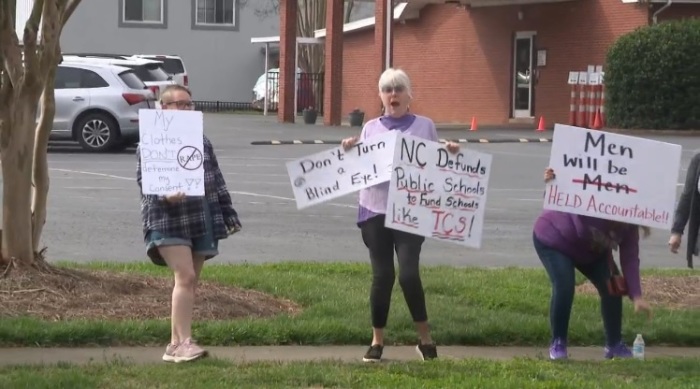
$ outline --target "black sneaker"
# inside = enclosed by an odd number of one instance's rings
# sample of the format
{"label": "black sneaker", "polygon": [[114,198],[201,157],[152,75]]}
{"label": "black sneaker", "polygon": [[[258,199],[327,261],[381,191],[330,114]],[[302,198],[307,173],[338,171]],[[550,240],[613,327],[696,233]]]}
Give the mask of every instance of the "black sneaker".
{"label": "black sneaker", "polygon": [[435,344],[419,344],[416,348],[417,353],[421,356],[422,360],[430,360],[438,358],[436,346]]}
{"label": "black sneaker", "polygon": [[381,360],[382,355],[383,351],[383,345],[376,344],[371,346],[370,347],[364,356],[363,359],[364,362],[380,362]]}

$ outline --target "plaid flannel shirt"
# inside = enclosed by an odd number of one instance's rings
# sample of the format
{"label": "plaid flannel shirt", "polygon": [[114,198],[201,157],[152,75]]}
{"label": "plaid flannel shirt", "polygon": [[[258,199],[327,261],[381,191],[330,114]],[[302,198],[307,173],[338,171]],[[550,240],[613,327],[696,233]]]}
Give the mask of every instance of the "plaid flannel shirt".
{"label": "plaid flannel shirt", "polygon": [[[149,231],[157,231],[169,237],[175,237],[189,239],[205,235],[206,231],[204,208],[201,197],[186,197],[177,204],[169,204],[159,196],[141,194],[141,210],[144,238]],[[232,207],[232,200],[228,191],[211,143],[205,135],[203,141],[205,198],[209,206],[213,224],[213,234],[216,239],[224,239],[231,234],[240,230],[241,226],[236,210]],[[140,149],[137,148],[137,183],[140,189],[142,184]]]}

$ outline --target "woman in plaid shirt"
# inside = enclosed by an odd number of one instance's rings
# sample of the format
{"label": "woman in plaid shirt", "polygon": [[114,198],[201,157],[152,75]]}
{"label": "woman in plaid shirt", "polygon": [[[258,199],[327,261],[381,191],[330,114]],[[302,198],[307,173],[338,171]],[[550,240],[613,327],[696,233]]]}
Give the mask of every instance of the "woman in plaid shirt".
{"label": "woman in plaid shirt", "polygon": [[[191,327],[195,290],[204,262],[218,254],[218,240],[223,239],[240,230],[241,226],[211,144],[205,135],[203,141],[205,197],[186,197],[182,192],[166,196],[141,195],[141,210],[144,233],[148,256],[155,265],[166,266],[173,270],[175,283],[172,295],[171,332],[171,339],[162,358],[168,362],[184,362],[207,356],[207,352],[191,339]],[[161,95],[161,103],[162,109],[190,110],[194,108],[190,90],[179,85],[173,85],[166,88]],[[137,184],[141,187],[141,167],[140,150],[137,150]]]}

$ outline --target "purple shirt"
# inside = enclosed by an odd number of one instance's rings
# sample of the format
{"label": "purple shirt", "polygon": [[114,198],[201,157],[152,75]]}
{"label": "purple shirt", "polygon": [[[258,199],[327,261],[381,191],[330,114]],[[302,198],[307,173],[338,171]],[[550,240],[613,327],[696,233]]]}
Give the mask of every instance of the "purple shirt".
{"label": "purple shirt", "polygon": [[[389,131],[393,131],[397,130],[409,135],[418,137],[437,142],[438,138],[436,128],[434,122],[430,119],[426,117],[409,113],[399,118],[395,118],[390,116],[384,116],[368,121],[363,128],[360,137],[360,141]],[[386,214],[389,186],[389,182],[385,182],[380,184],[360,190],[359,197],[358,224],[359,224],[373,217]]]}
{"label": "purple shirt", "polygon": [[634,298],[642,295],[640,277],[639,242],[639,227],[634,225],[620,223],[597,218],[550,210],[544,210],[537,219],[534,225],[534,235],[545,245],[562,253],[572,259],[575,263],[585,265],[606,257],[606,251],[596,237],[595,230],[612,239],[619,247],[620,266],[628,287],[630,298]]}

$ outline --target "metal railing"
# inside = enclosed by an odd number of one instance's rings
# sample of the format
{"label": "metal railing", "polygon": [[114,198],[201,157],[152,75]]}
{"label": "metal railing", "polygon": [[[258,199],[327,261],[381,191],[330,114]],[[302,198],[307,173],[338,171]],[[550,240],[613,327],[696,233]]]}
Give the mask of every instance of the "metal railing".
{"label": "metal railing", "polygon": [[254,111],[252,103],[248,102],[234,102],[212,101],[194,101],[195,109],[204,112],[220,112],[220,113],[240,111]]}
{"label": "metal railing", "polygon": [[[317,110],[319,114],[323,114],[324,72],[314,73],[303,72],[298,74],[298,87],[296,99],[297,109],[297,113],[301,112],[305,109],[312,107]],[[268,111],[277,111],[279,104],[279,72],[269,72],[267,81],[269,96],[267,103]],[[256,95],[252,104],[254,109],[262,111],[265,105],[263,98],[265,89],[264,85],[258,86]]]}
{"label": "metal railing", "polygon": [[[317,110],[319,114],[323,114],[324,90],[324,73],[298,73],[299,78],[297,96],[297,113],[301,113],[305,109],[311,107]],[[222,113],[264,111],[264,100],[260,96],[265,89],[264,86],[258,89],[258,94],[255,93],[250,102],[201,101],[194,101],[195,105],[195,109],[206,112]],[[279,103],[278,101],[279,95],[279,73],[275,72],[268,72],[268,87],[269,92],[268,109],[269,112],[277,112]]]}

